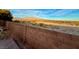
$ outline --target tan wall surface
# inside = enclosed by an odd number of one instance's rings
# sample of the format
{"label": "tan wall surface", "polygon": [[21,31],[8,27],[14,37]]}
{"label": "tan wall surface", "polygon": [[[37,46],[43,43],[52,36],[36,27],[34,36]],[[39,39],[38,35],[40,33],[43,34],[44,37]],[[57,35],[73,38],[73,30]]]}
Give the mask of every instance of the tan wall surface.
{"label": "tan wall surface", "polygon": [[8,33],[9,31],[9,37],[13,37],[14,39],[18,41],[26,48],[79,48],[79,36],[68,34],[54,31],[52,31],[44,29],[34,27],[21,24],[17,23],[9,22],[7,22],[7,26],[9,30]]}

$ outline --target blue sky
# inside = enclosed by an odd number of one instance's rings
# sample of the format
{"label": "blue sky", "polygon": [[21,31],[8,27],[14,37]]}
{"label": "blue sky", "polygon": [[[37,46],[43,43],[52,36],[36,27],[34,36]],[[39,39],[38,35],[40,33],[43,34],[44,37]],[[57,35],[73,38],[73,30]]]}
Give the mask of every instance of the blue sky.
{"label": "blue sky", "polygon": [[19,18],[30,17],[35,17],[47,19],[52,20],[79,20],[79,9],[12,9],[10,10],[13,15],[14,16]]}

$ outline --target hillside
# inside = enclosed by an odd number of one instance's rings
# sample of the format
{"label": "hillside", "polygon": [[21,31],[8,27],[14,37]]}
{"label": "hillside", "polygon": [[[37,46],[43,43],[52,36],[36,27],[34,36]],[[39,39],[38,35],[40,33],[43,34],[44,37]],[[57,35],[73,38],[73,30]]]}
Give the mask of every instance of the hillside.
{"label": "hillside", "polygon": [[67,26],[79,26],[79,21],[68,21],[56,20],[51,20],[38,18],[30,17],[28,18],[18,18],[14,20],[14,21],[18,20],[16,21],[22,22],[26,22],[38,24],[42,23],[43,24],[50,25],[54,25]]}

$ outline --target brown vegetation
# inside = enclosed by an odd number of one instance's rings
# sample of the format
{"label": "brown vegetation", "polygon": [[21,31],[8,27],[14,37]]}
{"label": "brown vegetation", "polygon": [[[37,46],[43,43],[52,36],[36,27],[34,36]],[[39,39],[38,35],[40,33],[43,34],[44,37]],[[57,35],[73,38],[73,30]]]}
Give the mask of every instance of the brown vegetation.
{"label": "brown vegetation", "polygon": [[58,20],[60,21],[56,20],[49,20],[37,18],[24,18],[17,20],[24,23],[26,22],[27,23],[40,24],[50,25],[54,25],[67,26],[79,26],[79,21],[66,21]]}

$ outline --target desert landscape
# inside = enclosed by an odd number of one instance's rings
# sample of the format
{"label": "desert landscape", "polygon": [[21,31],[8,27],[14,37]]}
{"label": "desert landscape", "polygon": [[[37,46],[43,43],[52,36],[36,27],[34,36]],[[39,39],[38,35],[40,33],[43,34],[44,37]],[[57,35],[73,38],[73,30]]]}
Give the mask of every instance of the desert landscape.
{"label": "desert landscape", "polygon": [[[6,49],[4,48],[11,49],[9,48],[14,49],[53,49],[51,48],[56,49],[70,49],[74,48],[78,49],[79,47],[79,23],[78,12],[79,10],[69,10],[57,9],[59,10],[55,9],[56,10],[50,9],[45,9],[47,10],[41,9],[26,9],[28,10],[24,9],[23,10],[17,9],[13,9],[9,10],[0,10],[1,11],[0,14],[0,40],[1,38],[0,43],[0,48],[2,48]],[[9,43],[10,42],[12,43]]]}
{"label": "desert landscape", "polygon": [[59,21],[55,20],[50,20],[38,18],[31,17],[27,18],[18,18],[20,19],[16,18],[12,20],[15,22],[31,25],[30,26],[38,27],[36,28],[40,27],[45,29],[52,30],[60,32],[62,32],[75,35],[79,35],[79,21],[67,21],[57,20]]}
{"label": "desert landscape", "polygon": [[51,19],[53,20],[47,19],[38,18],[30,17],[26,18],[28,17],[24,18],[14,18],[13,21],[24,22],[33,23],[38,24],[42,23],[43,24],[50,25],[54,25],[67,26],[75,26],[75,27],[79,26],[79,21],[74,21],[76,20],[72,21],[64,21],[60,19],[61,20],[55,20]]}

